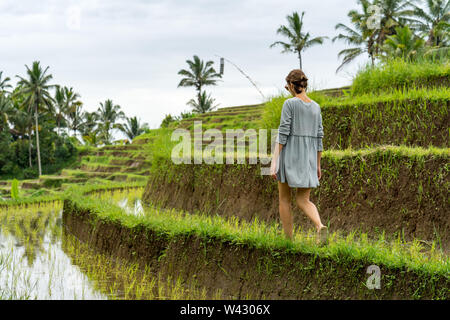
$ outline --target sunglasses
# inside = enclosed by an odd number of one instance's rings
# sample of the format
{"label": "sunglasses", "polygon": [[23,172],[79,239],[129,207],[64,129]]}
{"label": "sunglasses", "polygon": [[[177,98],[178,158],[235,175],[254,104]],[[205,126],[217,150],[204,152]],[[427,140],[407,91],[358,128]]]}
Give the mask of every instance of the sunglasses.
{"label": "sunglasses", "polygon": [[284,87],[288,92],[289,90],[288,85],[284,85],[286,86]]}

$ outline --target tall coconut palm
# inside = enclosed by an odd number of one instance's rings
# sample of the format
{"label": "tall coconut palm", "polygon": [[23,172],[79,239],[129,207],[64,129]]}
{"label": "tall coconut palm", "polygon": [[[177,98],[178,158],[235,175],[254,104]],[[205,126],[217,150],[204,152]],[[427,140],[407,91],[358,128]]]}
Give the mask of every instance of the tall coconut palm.
{"label": "tall coconut palm", "polygon": [[69,129],[73,131],[73,134],[75,138],[77,134],[77,132],[81,129],[83,122],[84,113],[82,109],[83,105],[81,101],[76,101],[72,103],[71,103],[69,110],[67,114],[68,118],[68,125]]}
{"label": "tall coconut palm", "polygon": [[375,56],[374,43],[372,35],[373,31],[368,27],[367,22],[370,17],[371,17],[372,13],[369,8],[373,4],[366,0],[359,0],[358,2],[361,6],[361,12],[352,9],[347,15],[350,19],[354,28],[349,27],[339,22],[334,29],[344,31],[332,39],[333,44],[337,39],[345,42],[349,45],[353,46],[352,48],[348,48],[343,50],[338,53],[339,58],[343,57],[342,64],[337,68],[336,72],[338,72],[346,65],[362,54],[367,53],[373,65],[374,65]]}
{"label": "tall coconut palm", "polygon": [[97,146],[99,141],[98,136],[98,116],[96,112],[85,112],[83,116],[83,120],[82,124],[80,128],[80,132],[83,140],[87,145]]}
{"label": "tall coconut palm", "polygon": [[126,118],[126,123],[121,125],[120,125],[119,129],[129,138],[127,139],[133,140],[135,137],[140,135],[144,133],[147,128],[148,130],[148,124],[146,123],[140,123],[140,120],[136,117],[129,117],[131,118]]}
{"label": "tall coconut palm", "polygon": [[13,87],[9,84],[8,83],[11,79],[8,77],[4,77],[6,78],[2,79],[3,71],[0,71],[0,95],[4,94],[2,93],[4,92],[8,93],[9,92],[5,90],[8,88],[12,88]]}
{"label": "tall coconut palm", "polygon": [[221,75],[215,71],[215,70],[212,66],[214,62],[212,61],[207,61],[205,64],[197,55],[193,55],[193,60],[186,60],[190,70],[183,69],[178,72],[178,74],[186,77],[182,79],[178,85],[178,87],[195,87],[197,91],[197,97],[198,103],[200,103],[201,97],[202,87],[210,85],[216,85]]}
{"label": "tall coconut palm", "polygon": [[81,104],[79,100],[80,96],[78,93],[74,92],[72,87],[68,88],[69,87],[64,87],[64,97],[67,110],[72,111],[74,107],[75,107]]}
{"label": "tall coconut palm", "polygon": [[57,128],[58,135],[60,134],[60,130],[61,126],[66,126],[67,124],[67,120],[66,116],[68,112],[64,92],[64,88],[61,87],[57,85],[56,87],[54,99],[55,103],[55,112]]}
{"label": "tall coconut palm", "polygon": [[305,12],[302,12],[301,17],[299,17],[298,13],[294,12],[291,16],[287,16],[288,26],[282,25],[278,28],[277,33],[288,38],[289,42],[277,41],[270,45],[270,48],[279,45],[283,47],[282,53],[292,52],[297,54],[299,59],[300,69],[302,69],[302,51],[306,51],[305,50],[316,45],[322,45],[324,41],[327,37],[324,36],[312,38],[309,32],[305,33],[303,31],[303,19]]}
{"label": "tall coconut palm", "polygon": [[104,144],[111,144],[112,132],[113,130],[118,128],[117,122],[125,117],[125,115],[120,109],[122,108],[118,105],[115,105],[112,100],[108,99],[104,103],[100,103],[100,106],[97,111],[97,114],[99,122],[98,127],[101,139]]}
{"label": "tall coconut palm", "polygon": [[211,111],[212,111],[219,105],[214,105],[215,99],[213,98],[209,95],[208,96],[204,90],[200,97],[200,103],[199,103],[193,99],[191,99],[187,104],[193,107],[193,111],[199,113],[205,113]]}
{"label": "tall coconut palm", "polygon": [[82,136],[82,137],[87,136],[88,136],[92,133],[96,135],[97,133],[97,128],[96,128],[98,124],[97,122],[98,120],[98,116],[96,112],[85,112],[83,115],[83,120],[80,128],[80,132]]}
{"label": "tall coconut palm", "polygon": [[80,96],[79,94],[74,92],[72,87],[68,88],[69,87],[64,87],[63,93],[64,97],[64,101],[66,113],[67,117],[68,117],[70,129],[72,129],[76,138],[76,132],[81,128],[83,115],[82,107],[83,103],[79,100]]}
{"label": "tall coconut palm", "polygon": [[444,45],[445,39],[448,35],[450,27],[450,0],[425,0],[426,6],[424,10],[413,3],[413,9],[407,13],[412,16],[411,23],[411,28],[418,31],[423,35],[428,37],[426,44],[429,46],[440,47]]}
{"label": "tall coconut palm", "polygon": [[54,86],[48,84],[52,79],[52,75],[47,73],[49,67],[46,67],[44,71],[40,65],[39,61],[33,61],[31,69],[26,65],[28,79],[18,76],[19,80],[18,85],[21,87],[19,93],[25,96],[24,104],[28,107],[28,112],[34,112],[35,122],[35,129],[38,165],[38,171],[40,177],[42,174],[39,140],[39,127],[38,118],[39,112],[53,111],[53,104],[52,106],[53,99],[48,91]]}
{"label": "tall coconut palm", "polygon": [[405,60],[414,60],[417,56],[420,50],[424,48],[425,42],[422,38],[415,36],[409,28],[408,26],[403,27],[396,27],[396,35],[388,36],[384,44],[384,49],[388,56],[389,57],[399,57]]}
{"label": "tall coconut palm", "polygon": [[1,131],[7,127],[9,117],[10,117],[13,112],[13,107],[11,99],[9,97],[0,94],[0,131]]}

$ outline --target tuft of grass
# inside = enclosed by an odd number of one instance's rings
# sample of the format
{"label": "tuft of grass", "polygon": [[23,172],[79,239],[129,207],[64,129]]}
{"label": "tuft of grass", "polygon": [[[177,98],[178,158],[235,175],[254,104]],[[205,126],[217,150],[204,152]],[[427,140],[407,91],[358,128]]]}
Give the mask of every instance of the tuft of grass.
{"label": "tuft of grass", "polygon": [[[352,96],[374,92],[389,91],[393,88],[407,88],[413,86],[425,86],[429,87],[439,84],[436,82],[442,82],[442,86],[448,86],[450,75],[450,63],[448,59],[441,61],[420,60],[416,62],[407,62],[401,59],[392,59],[385,63],[375,67],[367,65],[358,72],[353,81],[350,92]],[[446,78],[447,83],[441,81]]]}
{"label": "tuft of grass", "polygon": [[17,179],[13,179],[11,183],[11,198],[14,200],[18,200],[19,198],[19,183]]}

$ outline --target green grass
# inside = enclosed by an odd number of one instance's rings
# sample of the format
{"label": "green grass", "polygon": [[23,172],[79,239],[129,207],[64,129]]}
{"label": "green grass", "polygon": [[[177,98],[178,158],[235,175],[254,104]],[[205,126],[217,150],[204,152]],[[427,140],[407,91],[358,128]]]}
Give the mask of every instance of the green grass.
{"label": "green grass", "polygon": [[[319,93],[316,100],[313,92],[309,95],[321,106],[325,136],[324,141],[324,147],[341,148],[349,146],[355,140],[358,147],[371,143],[378,144],[391,143],[400,144],[419,145],[423,146],[436,143],[440,146],[446,145],[450,132],[441,128],[443,122],[448,116],[448,104],[450,100],[450,88],[411,88],[407,90],[399,89],[381,94],[371,93],[357,96],[329,97]],[[270,99],[265,105],[260,126],[269,130],[279,128],[282,105],[288,96],[280,95]]]}
{"label": "green grass", "polygon": [[5,200],[0,198],[0,207],[14,206],[29,205],[35,205],[40,203],[53,202],[61,201],[67,197],[67,194],[71,194],[73,192],[73,188],[76,187],[78,191],[87,194],[93,192],[99,192],[111,189],[122,189],[143,187],[147,184],[145,180],[138,181],[116,182],[105,180],[101,180],[101,183],[92,183],[81,186],[70,184],[68,184],[68,188],[62,191],[54,192],[49,193],[51,194],[38,195],[31,197],[23,197],[16,199]]}
{"label": "green grass", "polygon": [[446,78],[447,83],[442,83],[443,86],[448,86],[450,74],[450,63],[448,59],[444,59],[441,61],[430,61],[424,60],[413,63],[407,62],[400,59],[393,59],[383,65],[377,66],[373,68],[369,65],[359,71],[353,80],[351,88],[351,95],[354,96],[374,92],[390,91],[393,88],[400,88],[414,86],[427,86],[438,85],[438,82],[443,82],[442,79]]}
{"label": "green grass", "polygon": [[365,148],[355,149],[349,148],[342,150],[325,150],[323,156],[329,158],[338,160],[347,157],[354,157],[367,155],[375,153],[381,154],[387,152],[397,155],[401,156],[405,156],[413,158],[420,158],[432,156],[443,157],[450,157],[450,148],[444,148],[430,147],[428,148],[400,146],[387,145],[383,146],[379,146],[372,148]]}
{"label": "green grass", "polygon": [[311,234],[296,232],[293,242],[286,239],[280,234],[280,227],[277,223],[267,224],[257,220],[250,222],[241,221],[236,218],[227,219],[217,216],[210,216],[199,213],[195,214],[173,210],[163,210],[156,208],[149,208],[144,215],[139,216],[127,214],[124,210],[111,202],[84,196],[77,188],[73,188],[66,196],[74,203],[76,207],[82,210],[88,210],[98,218],[120,223],[125,226],[131,228],[141,225],[154,231],[170,237],[175,237],[183,235],[195,235],[201,238],[209,238],[218,239],[240,245],[244,244],[251,247],[269,250],[283,250],[294,253],[296,252],[316,255],[325,258],[330,258],[336,261],[348,261],[362,260],[392,268],[401,268],[431,274],[436,273],[448,277],[450,270],[450,258],[435,249],[435,244],[425,255],[422,251],[424,249],[419,241],[415,241],[407,245],[400,240],[388,244],[382,236],[376,241],[369,240],[366,234],[358,235],[352,234],[342,238],[338,233],[333,233],[327,246],[317,246]]}

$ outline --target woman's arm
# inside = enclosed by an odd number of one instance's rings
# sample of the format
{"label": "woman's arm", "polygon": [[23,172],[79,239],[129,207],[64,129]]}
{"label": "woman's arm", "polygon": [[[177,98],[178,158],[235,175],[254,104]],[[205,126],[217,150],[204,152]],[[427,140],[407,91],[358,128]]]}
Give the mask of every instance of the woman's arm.
{"label": "woman's arm", "polygon": [[277,142],[275,146],[274,153],[272,159],[270,171],[271,176],[276,180],[277,167],[279,156],[283,147],[283,145]]}
{"label": "woman's arm", "polygon": [[283,105],[281,114],[280,123],[278,130],[279,135],[278,136],[278,143],[282,145],[286,145],[288,137],[291,133],[291,124],[292,118],[291,109],[287,100],[286,99]]}
{"label": "woman's arm", "polygon": [[317,154],[317,171],[319,181],[321,177],[321,163],[320,165],[321,159],[322,151],[318,151]]}
{"label": "woman's arm", "polygon": [[271,165],[271,175],[275,180],[276,178],[277,167],[279,156],[283,147],[287,142],[288,136],[290,135],[291,125],[291,117],[292,119],[291,110],[289,107],[288,100],[285,100],[282,109],[280,121],[280,125],[278,129],[278,134],[274,152]]}
{"label": "woman's arm", "polygon": [[317,151],[318,149],[317,156],[317,171],[319,181],[321,177],[321,167],[320,165],[321,161],[321,157],[323,149],[323,142],[322,142],[324,134],[323,129],[322,120],[322,116],[320,112],[319,117],[319,123],[317,135],[318,139]]}

